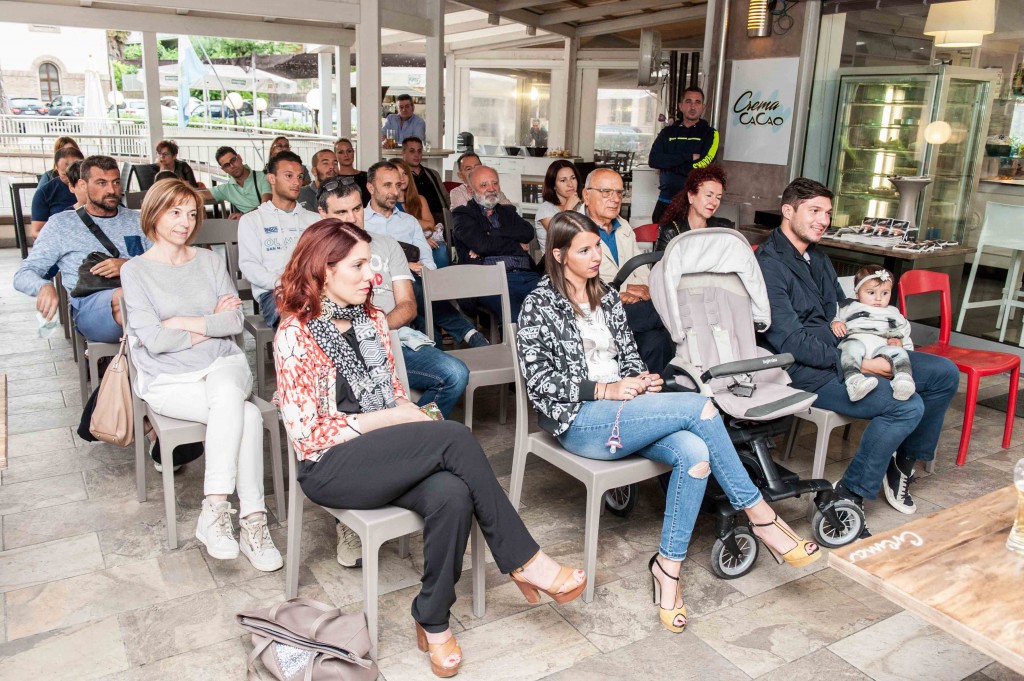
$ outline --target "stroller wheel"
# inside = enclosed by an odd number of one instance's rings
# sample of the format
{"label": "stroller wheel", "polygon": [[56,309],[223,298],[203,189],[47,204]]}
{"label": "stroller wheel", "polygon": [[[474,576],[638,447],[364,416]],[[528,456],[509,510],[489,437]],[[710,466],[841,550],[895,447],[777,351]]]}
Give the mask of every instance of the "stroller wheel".
{"label": "stroller wheel", "polygon": [[840,499],[832,504],[831,508],[838,520],[838,524],[831,519],[820,509],[815,511],[812,521],[812,532],[817,543],[824,547],[832,549],[841,547],[853,542],[858,538],[864,527],[865,521],[862,509],[852,501],[845,499]]}
{"label": "stroller wheel", "polygon": [[622,517],[628,516],[632,511],[636,505],[638,497],[639,485],[635,483],[629,485],[615,488],[608,490],[604,496],[604,502],[608,510],[615,515]]}
{"label": "stroller wheel", "polygon": [[733,537],[740,550],[740,554],[736,555],[727,547],[725,542],[720,538],[715,541],[711,553],[711,566],[712,572],[722,579],[733,579],[743,576],[753,568],[759,552],[758,542],[747,526],[739,525],[733,531]]}

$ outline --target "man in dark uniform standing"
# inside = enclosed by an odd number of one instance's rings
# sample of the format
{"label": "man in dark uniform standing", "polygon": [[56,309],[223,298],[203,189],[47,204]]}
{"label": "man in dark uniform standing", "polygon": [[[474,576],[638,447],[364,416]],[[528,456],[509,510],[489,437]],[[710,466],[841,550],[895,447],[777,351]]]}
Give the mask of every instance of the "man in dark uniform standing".
{"label": "man in dark uniform standing", "polygon": [[651,149],[648,164],[660,170],[659,197],[652,216],[652,222],[659,223],[661,216],[674,196],[683,189],[690,171],[694,168],[702,168],[712,164],[719,147],[719,132],[701,118],[704,111],[704,94],[699,87],[693,86],[685,89],[677,108],[683,118],[661,130]]}

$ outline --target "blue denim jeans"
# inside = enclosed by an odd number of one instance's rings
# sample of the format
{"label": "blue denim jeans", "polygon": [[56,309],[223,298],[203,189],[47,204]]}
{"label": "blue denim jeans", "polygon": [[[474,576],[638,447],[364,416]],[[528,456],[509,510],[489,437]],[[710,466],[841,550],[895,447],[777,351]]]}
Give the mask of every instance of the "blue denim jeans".
{"label": "blue denim jeans", "polygon": [[117,343],[123,334],[123,329],[114,319],[111,305],[113,295],[117,289],[106,289],[92,294],[86,297],[69,297],[74,324],[78,330],[88,341],[102,343]]}
{"label": "blue denim jeans", "polygon": [[273,291],[268,291],[260,295],[258,301],[260,313],[267,325],[272,328],[276,329],[280,320],[280,316],[276,306],[276,301]]}
{"label": "blue denim jeans", "polygon": [[911,351],[909,356],[917,392],[904,402],[893,399],[891,382],[878,376],[878,386],[860,401],[851,402],[844,384],[838,376],[817,390],[818,397],[814,406],[834,411],[840,414],[870,421],[861,438],[859,446],[842,479],[847,489],[867,499],[875,499],[893,451],[907,458],[925,461],[933,460],[947,408],[959,385],[959,371],[949,359]]}
{"label": "blue denim jeans", "polygon": [[427,345],[416,351],[402,345],[402,351],[411,388],[421,391],[423,395],[417,403],[422,406],[434,401],[447,420],[458,400],[465,390],[469,376],[468,367],[460,360],[435,347]]}
{"label": "blue denim jeans", "polygon": [[[517,322],[522,303],[525,299],[536,287],[541,277],[536,271],[512,271],[506,273],[510,302],[511,318],[513,322]],[[480,297],[479,302],[486,307],[500,320],[501,316],[501,308],[500,297],[496,296]]]}
{"label": "blue denim jeans", "polygon": [[[709,400],[695,393],[656,393],[642,395],[628,402],[608,400],[585,402],[568,430],[558,438],[563,447],[576,455],[599,460],[616,460],[635,453],[649,459],[669,464],[673,467],[666,493],[666,506],[659,552],[669,560],[683,560],[706,487],[707,476],[692,474],[691,469],[705,462],[709,462],[711,471],[736,509],[750,508],[761,500],[761,495],[750,479],[741,463],[718,412],[711,418],[702,418],[701,413]],[[624,404],[618,424],[622,447],[613,454],[607,444],[619,407]]]}

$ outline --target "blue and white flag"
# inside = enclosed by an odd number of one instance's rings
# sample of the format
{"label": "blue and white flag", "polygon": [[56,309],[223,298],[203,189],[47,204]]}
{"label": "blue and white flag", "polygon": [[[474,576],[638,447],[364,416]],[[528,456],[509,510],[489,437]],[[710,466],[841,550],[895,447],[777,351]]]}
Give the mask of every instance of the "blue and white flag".
{"label": "blue and white flag", "polygon": [[190,98],[190,86],[204,78],[208,73],[208,69],[200,60],[192,45],[188,36],[179,36],[178,47],[178,64],[179,68],[178,81],[178,127],[187,127],[189,116],[187,112]]}

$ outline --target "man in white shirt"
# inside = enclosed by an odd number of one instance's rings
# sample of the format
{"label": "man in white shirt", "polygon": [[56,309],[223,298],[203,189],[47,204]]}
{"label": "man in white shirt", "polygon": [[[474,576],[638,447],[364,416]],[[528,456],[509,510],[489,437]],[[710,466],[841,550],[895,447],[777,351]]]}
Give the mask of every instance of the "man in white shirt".
{"label": "man in white shirt", "polygon": [[239,265],[242,275],[251,283],[254,299],[258,302],[262,316],[269,326],[276,327],[279,317],[273,292],[299,238],[306,228],[320,219],[318,214],[307,210],[297,203],[303,174],[301,158],[291,152],[281,152],[272,158],[267,168],[267,179],[271,188],[271,200],[260,205],[257,209],[242,216],[238,227]]}
{"label": "man in white shirt", "polygon": [[[367,186],[371,199],[364,213],[365,230],[369,232],[388,235],[404,245],[417,248],[419,255],[418,261],[409,262],[409,269],[415,274],[414,289],[418,309],[422,311],[424,307],[421,278],[423,269],[436,269],[431,249],[416,218],[407,213],[397,211],[395,207],[399,194],[399,172],[397,166],[387,161],[381,161],[371,166],[367,172]],[[456,341],[464,341],[472,347],[487,345],[487,341],[475,328],[471,322],[448,301],[433,303],[435,327],[446,330]],[[441,341],[440,332],[434,334],[435,343],[439,346]],[[421,316],[417,321],[421,329],[425,322]]]}
{"label": "man in white shirt", "polygon": [[[457,208],[468,204],[473,198],[473,193],[469,186],[469,176],[473,169],[482,165],[480,158],[476,153],[469,151],[458,157],[455,168],[457,176],[464,183],[454,188],[449,194],[451,208],[452,212]],[[498,203],[504,205],[513,205],[503,192],[499,190]]]}

